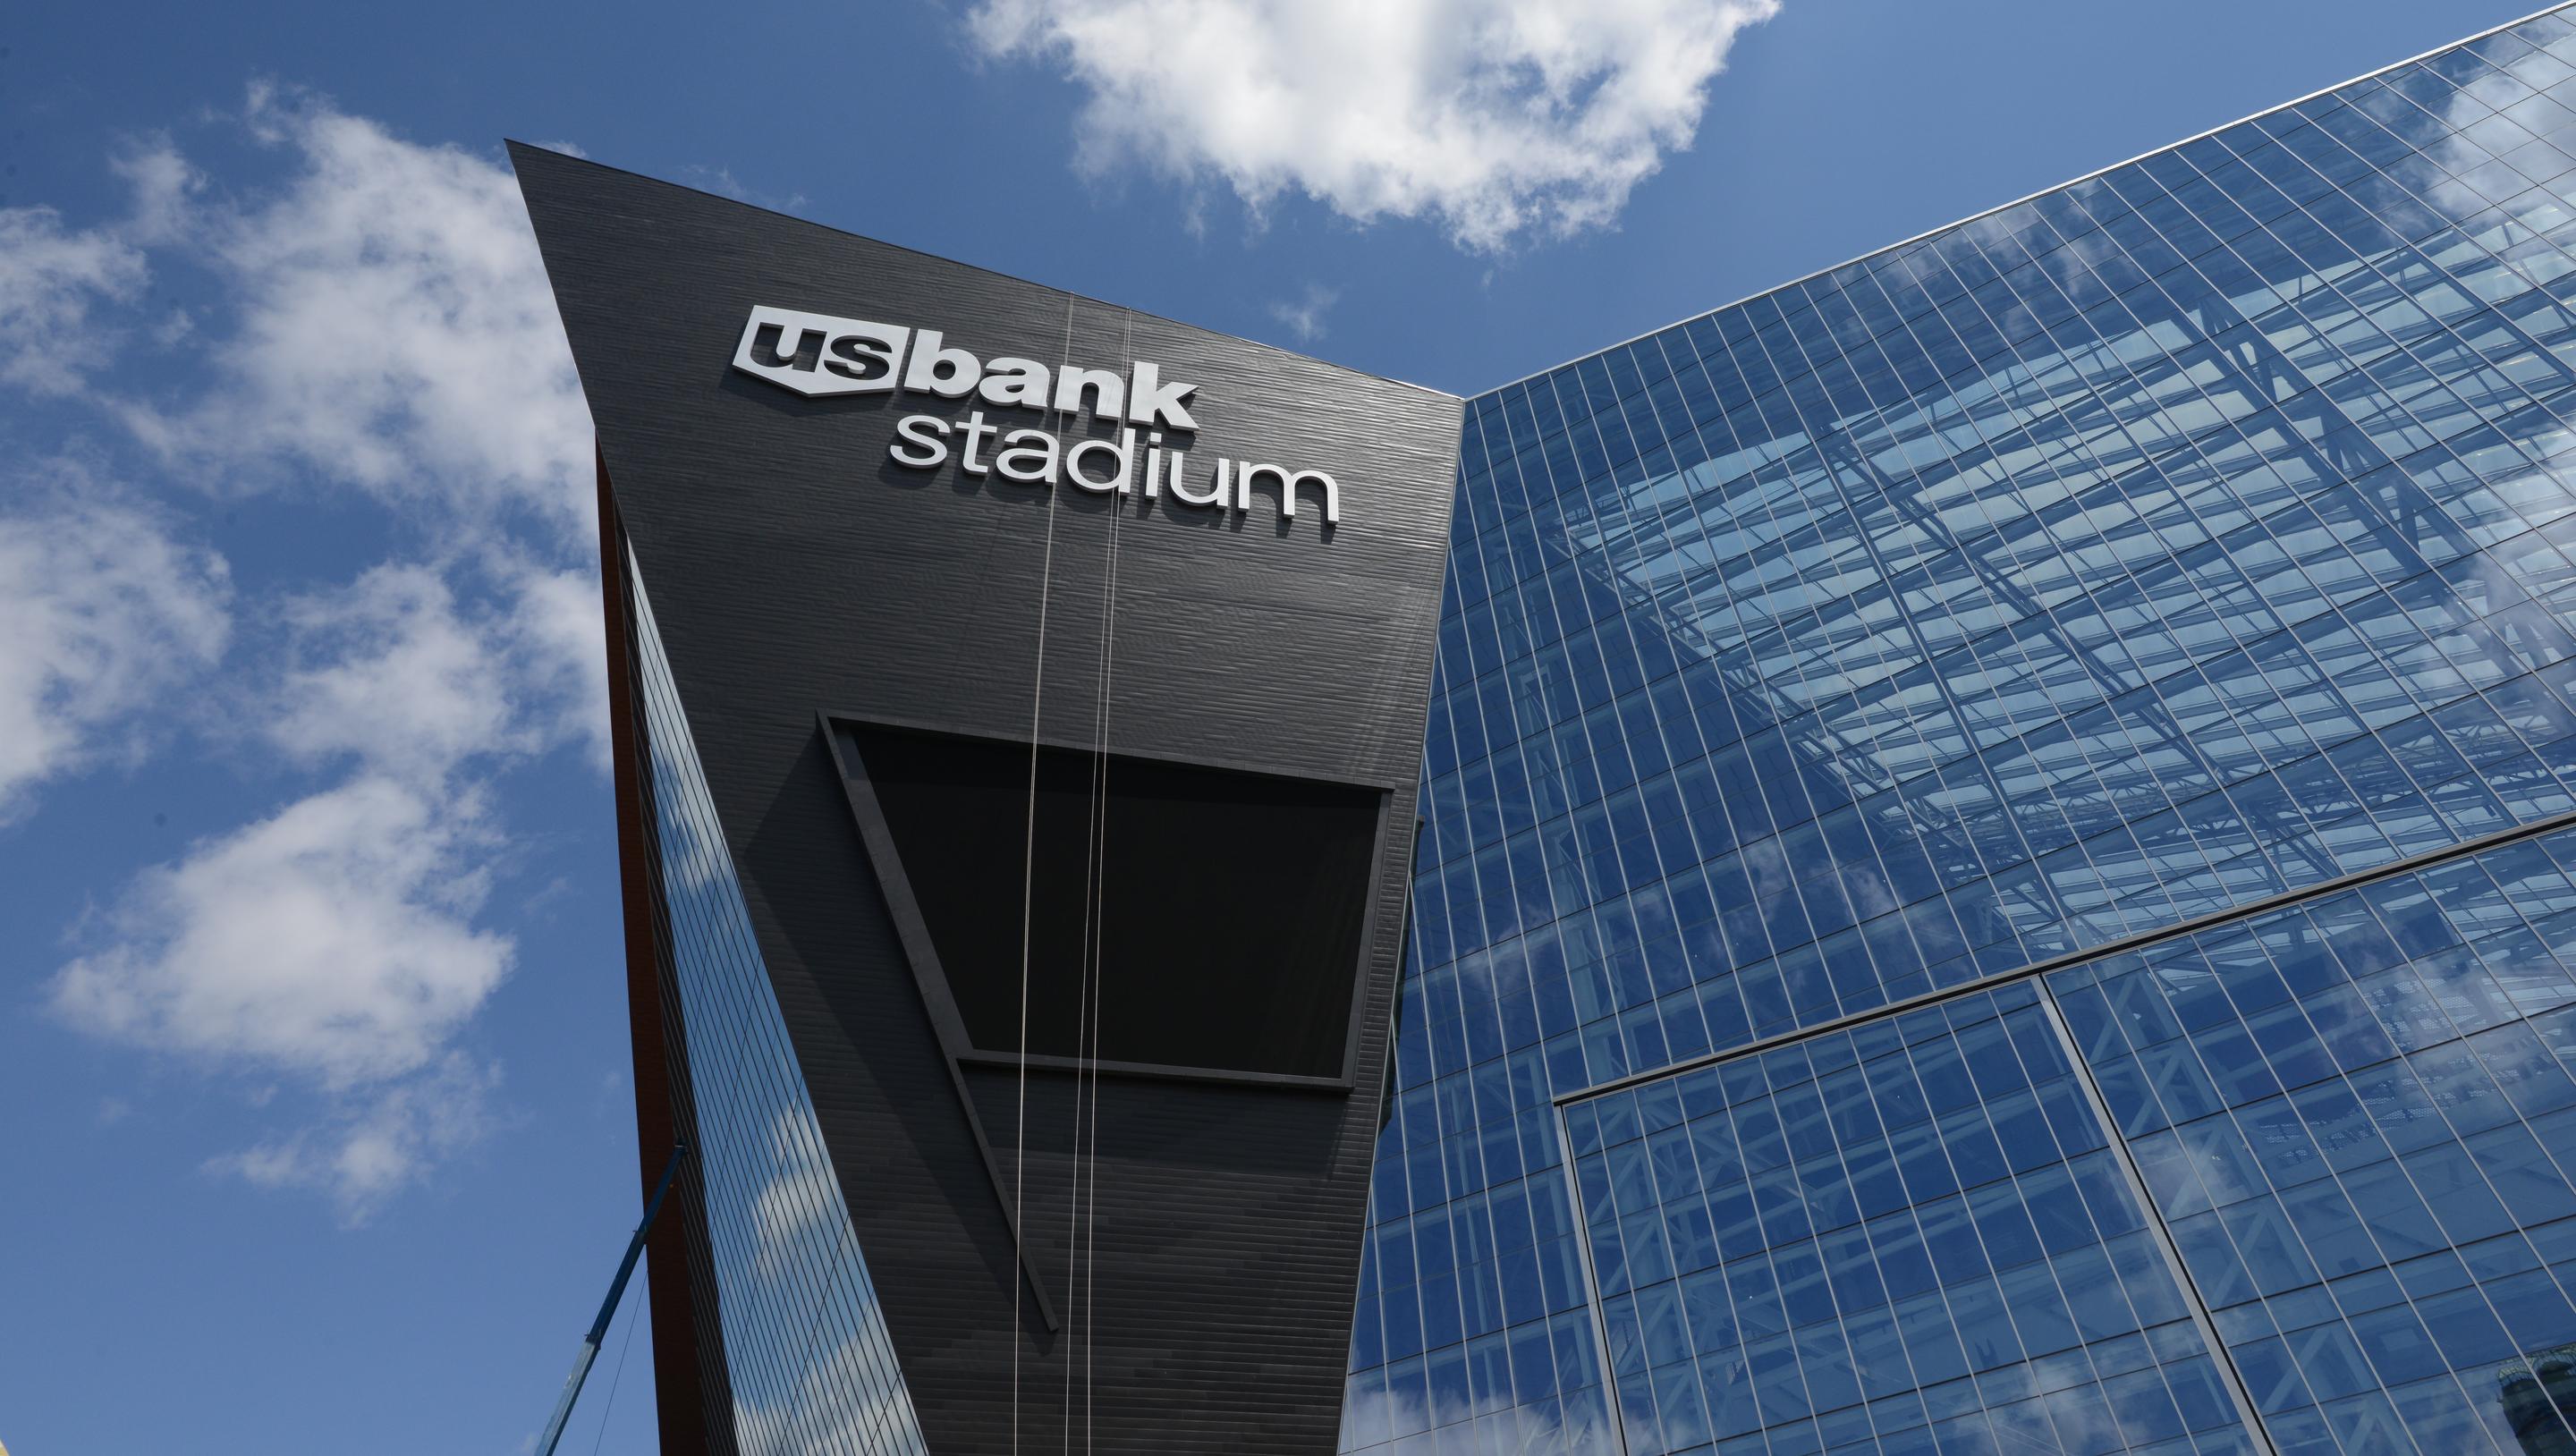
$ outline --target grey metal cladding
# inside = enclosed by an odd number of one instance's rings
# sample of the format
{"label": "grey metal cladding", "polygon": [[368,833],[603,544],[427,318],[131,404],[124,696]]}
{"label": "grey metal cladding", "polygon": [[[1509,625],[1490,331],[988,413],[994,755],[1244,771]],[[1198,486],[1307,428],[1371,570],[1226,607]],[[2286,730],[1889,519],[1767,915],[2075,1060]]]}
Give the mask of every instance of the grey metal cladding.
{"label": "grey metal cladding", "polygon": [[[1326,1452],[1333,1448],[1404,916],[1423,728],[1457,462],[1459,400],[517,144],[513,155],[592,411],[617,508],[646,584],[723,828],[931,1449],[949,1453],[1010,1449],[1012,1381],[1022,1384],[1019,1440],[1056,1440],[1067,1370],[1091,1370],[1089,1424],[1099,1442],[1132,1451]],[[1055,1073],[1028,1078],[1026,1227],[1065,1328],[1051,1331],[1015,1290],[1011,1227],[974,1141],[978,1115],[1005,1170],[1019,1167],[1015,1074],[971,1067],[966,1106],[874,881],[816,721],[818,712],[916,723],[1059,742],[1383,787],[1393,809],[1374,872],[1354,1093],[1115,1079],[1103,1083],[1098,1222],[1086,1301],[1067,1229],[1073,1082]],[[1241,513],[904,469],[887,459],[896,420],[911,413],[962,415],[967,404],[899,393],[807,399],[731,369],[736,342],[755,304],[935,329],[973,353],[1122,370],[1140,358],[1193,385],[1192,474],[1214,455],[1326,471],[1339,481],[1341,521],[1327,532],[1311,495],[1285,520],[1267,489]],[[1152,866],[1177,895],[1262,895],[1220,863]],[[1046,428],[1045,418],[987,404],[996,422]]]}

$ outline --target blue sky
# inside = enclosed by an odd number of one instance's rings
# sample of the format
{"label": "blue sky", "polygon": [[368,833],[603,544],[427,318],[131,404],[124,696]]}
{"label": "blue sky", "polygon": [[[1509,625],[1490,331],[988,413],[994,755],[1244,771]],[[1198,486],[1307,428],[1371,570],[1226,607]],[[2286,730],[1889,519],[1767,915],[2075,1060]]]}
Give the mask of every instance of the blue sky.
{"label": "blue sky", "polygon": [[[245,2],[230,6],[22,6],[0,28],[0,1064],[0,1440],[14,1453],[517,1451],[536,1431],[637,1210],[610,809],[602,760],[586,423],[497,142],[517,135],[930,251],[1465,394],[2518,16],[2528,0],[2168,0],[2158,6],[1795,0],[1431,0],[1203,6],[1188,24],[1206,64],[1166,73],[1121,0],[401,8]],[[649,1450],[650,1377],[640,1336],[617,1378],[621,1318],[566,1449]]]}

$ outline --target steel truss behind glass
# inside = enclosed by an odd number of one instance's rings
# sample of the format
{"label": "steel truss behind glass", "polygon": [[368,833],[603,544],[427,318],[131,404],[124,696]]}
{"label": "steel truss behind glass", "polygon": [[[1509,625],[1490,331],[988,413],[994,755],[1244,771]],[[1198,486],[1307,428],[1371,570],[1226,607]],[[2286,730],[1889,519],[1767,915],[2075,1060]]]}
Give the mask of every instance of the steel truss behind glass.
{"label": "steel truss behind glass", "polygon": [[1432,711],[1395,1113],[1381,1143],[1343,1443],[1349,1451],[2281,1450],[2576,1450],[2560,1220],[2576,1133],[2557,1121],[2562,837],[2491,844],[2576,809],[2576,28],[2553,13],[2484,36],[1472,400]]}

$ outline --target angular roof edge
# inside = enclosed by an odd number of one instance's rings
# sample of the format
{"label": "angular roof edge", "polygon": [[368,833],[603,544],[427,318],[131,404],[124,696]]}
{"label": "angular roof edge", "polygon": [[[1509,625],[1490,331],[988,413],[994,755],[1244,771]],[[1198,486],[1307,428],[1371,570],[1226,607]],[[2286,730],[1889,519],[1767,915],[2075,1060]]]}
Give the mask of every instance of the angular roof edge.
{"label": "angular roof edge", "polygon": [[1664,333],[1673,328],[1797,286],[1811,280],[1951,230],[2249,122],[2294,107],[2352,85],[2512,29],[2576,5],[2576,0],[2559,0],[2538,10],[2444,43],[2146,151],[1816,269],[1708,309],[1687,314],[1622,339],[1464,396],[1474,401]]}
{"label": "angular roof edge", "polygon": [[797,214],[558,149],[554,146],[503,136],[502,145],[516,172],[523,157],[546,155],[561,157],[659,186],[709,197],[886,248],[962,268],[1007,282],[1050,291],[1103,307],[1273,351],[1355,375],[1460,402],[1470,396],[1344,364],[1282,345],[1119,303],[966,260],[952,258]]}

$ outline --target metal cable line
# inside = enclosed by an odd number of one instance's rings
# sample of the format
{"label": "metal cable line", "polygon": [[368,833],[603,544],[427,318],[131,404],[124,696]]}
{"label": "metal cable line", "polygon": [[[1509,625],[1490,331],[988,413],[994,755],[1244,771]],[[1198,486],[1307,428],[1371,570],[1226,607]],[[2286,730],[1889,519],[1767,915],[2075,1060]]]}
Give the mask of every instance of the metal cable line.
{"label": "metal cable line", "polygon": [[[1023,1218],[1026,1159],[1026,1102],[1029,1043],[1029,982],[1034,882],[1034,855],[1048,613],[1051,593],[1052,551],[1058,493],[1050,490],[1043,550],[1032,698],[1029,781],[1023,871],[1023,929],[1019,995],[1019,1054],[1017,1059],[1012,1233],[1015,1261],[1025,1266]],[[1025,1279],[1013,1281],[1011,1412],[1011,1450],[1019,1451],[1020,1330]],[[1065,332],[1059,355],[1059,371],[1070,362],[1074,299],[1066,297]],[[1053,430],[1059,410],[1048,411],[1048,427]]]}
{"label": "metal cable line", "polygon": [[[1069,1194],[1067,1304],[1073,1305],[1078,1270],[1083,1295],[1081,1321],[1085,1453],[1091,1451],[1094,1402],[1098,1129],[1100,1098],[1100,1021],[1103,992],[1107,879],[1109,726],[1114,675],[1117,590],[1123,498],[1112,496],[1108,516],[1107,567],[1101,602],[1101,653],[1096,685],[1093,774],[1086,846],[1087,899],[1077,1009],[1073,1161]],[[1067,1350],[1062,1450],[1071,1453],[1073,1360]],[[1122,322],[1122,353],[1133,366],[1132,313]],[[1086,1074],[1089,1086],[1088,1152],[1085,1148],[1084,1092]],[[1087,1222],[1084,1207],[1086,1184],[1091,1202]]]}

